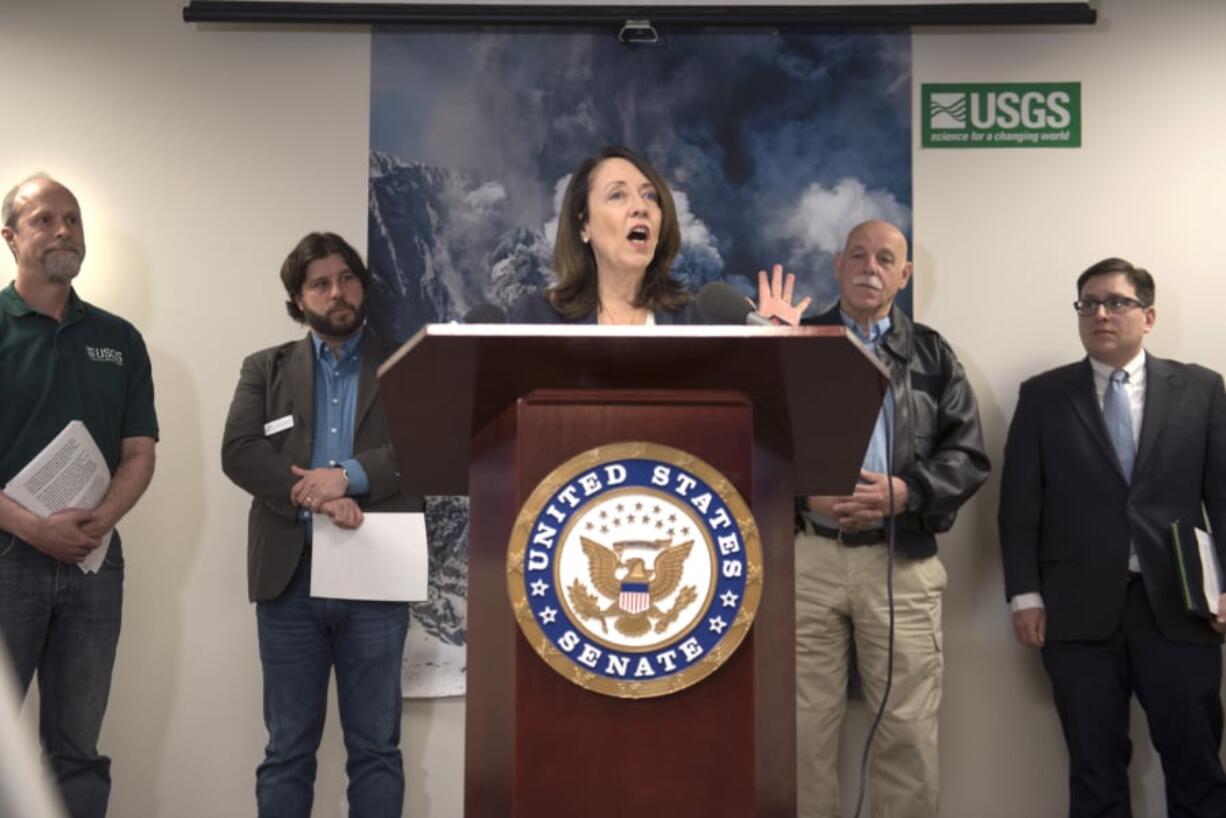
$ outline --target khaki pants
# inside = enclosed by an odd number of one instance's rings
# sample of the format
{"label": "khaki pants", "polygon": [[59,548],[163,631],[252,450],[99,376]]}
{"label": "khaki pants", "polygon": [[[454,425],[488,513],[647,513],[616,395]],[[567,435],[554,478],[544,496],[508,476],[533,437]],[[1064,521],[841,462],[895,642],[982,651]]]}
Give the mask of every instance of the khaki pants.
{"label": "khaki pants", "polygon": [[[841,809],[838,781],[839,734],[845,710],[850,646],[854,640],[867,706],[875,715],[885,689],[889,621],[886,582],[886,546],[847,547],[828,538],[801,533],[796,540],[798,799],[800,818],[838,818]],[[869,798],[873,818],[934,818],[938,811],[938,714],[943,666],[941,643],[941,595],[948,577],[938,557],[913,560],[896,555],[894,566],[895,641],[892,689],[870,753]]]}

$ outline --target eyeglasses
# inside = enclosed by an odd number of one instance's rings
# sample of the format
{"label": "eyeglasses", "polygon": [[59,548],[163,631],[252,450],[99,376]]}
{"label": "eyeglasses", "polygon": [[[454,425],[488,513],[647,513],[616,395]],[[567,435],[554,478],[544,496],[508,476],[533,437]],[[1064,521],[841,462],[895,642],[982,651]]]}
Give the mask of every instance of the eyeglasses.
{"label": "eyeglasses", "polygon": [[1115,296],[1104,300],[1088,299],[1081,299],[1073,303],[1075,310],[1079,316],[1088,317],[1096,315],[1100,306],[1106,308],[1107,313],[1116,315],[1121,314],[1134,307],[1145,309],[1147,305],[1134,298]]}

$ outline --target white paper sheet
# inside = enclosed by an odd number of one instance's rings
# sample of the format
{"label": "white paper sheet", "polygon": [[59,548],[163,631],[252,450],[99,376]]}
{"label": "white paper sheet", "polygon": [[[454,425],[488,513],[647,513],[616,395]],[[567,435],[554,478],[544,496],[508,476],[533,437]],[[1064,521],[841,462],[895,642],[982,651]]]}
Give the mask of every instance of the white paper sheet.
{"label": "white paper sheet", "polygon": [[[82,421],[73,420],[4,487],[4,494],[39,517],[46,517],[65,508],[95,509],[104,496],[111,480],[109,469],[96,443]],[[78,566],[84,573],[95,573],[102,566],[114,532],[109,530],[103,537],[101,546],[93,550]]]}
{"label": "white paper sheet", "polygon": [[420,601],[426,599],[429,564],[424,513],[366,513],[358,529],[343,529],[335,526],[327,515],[313,514],[311,597],[381,601]]}
{"label": "white paper sheet", "polygon": [[1196,527],[1195,532],[1202,568],[1203,587],[1207,604],[1210,610],[1215,614],[1219,613],[1219,603],[1222,590],[1220,571],[1212,535]]}

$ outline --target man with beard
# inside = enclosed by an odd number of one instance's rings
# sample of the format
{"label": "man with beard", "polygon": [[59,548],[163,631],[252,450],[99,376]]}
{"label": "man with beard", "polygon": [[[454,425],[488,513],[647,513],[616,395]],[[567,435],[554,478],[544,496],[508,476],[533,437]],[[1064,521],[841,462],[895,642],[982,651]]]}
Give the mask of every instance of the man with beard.
{"label": "man with beard", "polygon": [[264,679],[264,715],[269,736],[265,758],[255,773],[260,818],[311,814],[317,750],[323,730],[329,676],[335,668],[340,716],[347,752],[349,814],[366,818],[400,818],[405,782],[399,743],[402,653],[409,619],[408,604],[314,598],[310,594],[312,514],[326,515],[339,527],[356,528],[362,524],[363,511],[405,511],[421,505],[400,496],[396,465],[376,377],[377,365],[394,350],[364,327],[364,298],[370,275],[355,250],[335,233],[312,233],[300,240],[280,269],[290,316],[311,329],[308,337],[258,352],[245,359],[226,423],[222,447],[222,469],[236,484],[253,495],[248,536],[248,597],[256,603],[259,647]]}
{"label": "man with beard", "polygon": [[891,514],[894,532],[893,592],[896,621],[892,659],[892,685],[874,740],[872,758],[872,813],[893,818],[935,818],[938,813],[937,721],[943,665],[941,646],[941,599],[947,573],[937,555],[936,535],[950,530],[957,512],[987,478],[989,469],[975,399],[962,367],[946,341],[933,329],[913,322],[894,305],[894,296],[908,284],[912,270],[905,237],[893,224],[871,220],[852,229],[834,265],[840,291],[839,303],[825,314],[801,323],[846,326],[890,371],[890,391],[884,398],[853,494],[804,497],[797,516],[796,571],[799,814],[807,818],[839,816],[837,758],[852,644],[868,706],[875,711],[881,706],[891,659],[887,572]]}
{"label": "man with beard", "polygon": [[95,551],[144,492],[153,476],[157,430],[149,357],[139,332],[128,322],[80,300],[72,286],[86,252],[79,204],[70,190],[42,173],[15,185],[2,200],[0,232],[16,260],[16,280],[0,293],[0,370],[4,377],[4,396],[0,403],[0,485],[5,485],[71,421],[83,421],[112,473],[110,485],[96,508],[67,508],[43,519],[0,494],[0,629],[21,690],[27,690],[36,672],[39,680],[41,742],[70,816],[98,818],[106,814],[110,788],[110,759],[99,754],[96,747],[108,697],[121,620],[124,563],[119,533],[113,534],[99,570],[90,574],[76,566]]}

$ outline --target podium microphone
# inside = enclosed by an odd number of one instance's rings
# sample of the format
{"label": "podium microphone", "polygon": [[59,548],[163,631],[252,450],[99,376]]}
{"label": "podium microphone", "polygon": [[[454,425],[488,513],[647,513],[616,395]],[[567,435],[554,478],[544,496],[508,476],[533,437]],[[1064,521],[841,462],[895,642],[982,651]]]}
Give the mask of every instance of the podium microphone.
{"label": "podium microphone", "polygon": [[733,287],[725,282],[711,282],[701,288],[697,296],[697,306],[704,319],[712,324],[766,326],[777,326],[774,321],[756,312],[752,303]]}
{"label": "podium microphone", "polygon": [[506,313],[498,307],[487,302],[483,302],[471,308],[464,316],[462,320],[462,324],[506,324]]}

